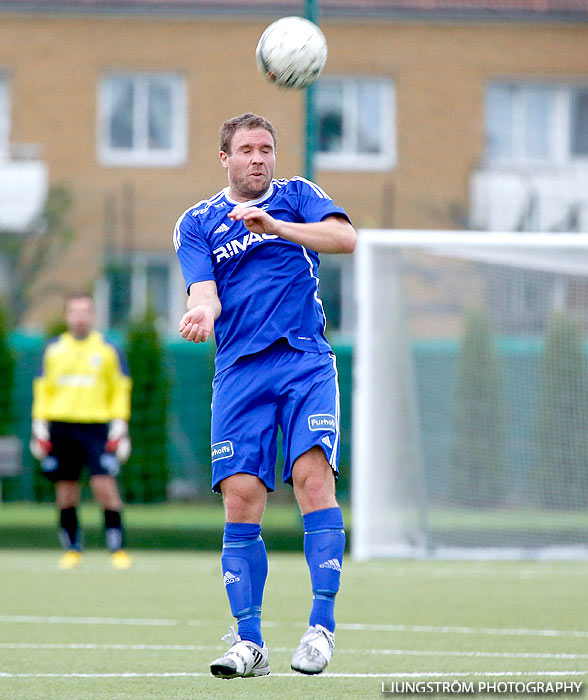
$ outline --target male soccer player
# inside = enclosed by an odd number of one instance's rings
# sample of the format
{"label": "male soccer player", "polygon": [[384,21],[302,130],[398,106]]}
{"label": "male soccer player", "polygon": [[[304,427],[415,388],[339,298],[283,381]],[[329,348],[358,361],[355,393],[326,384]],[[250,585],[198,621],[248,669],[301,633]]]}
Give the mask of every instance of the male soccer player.
{"label": "male soccer player", "polygon": [[67,331],[50,342],[45,349],[40,371],[33,384],[32,433],[30,448],[33,455],[40,460],[43,474],[55,484],[60,524],[59,533],[61,543],[65,551],[59,563],[62,569],[76,568],[82,561],[82,541],[77,514],[80,495],[79,480],[83,466],[88,467],[93,495],[103,508],[105,533],[113,568],[128,569],[132,562],[124,547],[124,530],[121,516],[122,504],[116,480],[120,465],[131,455],[128,428],[131,383],[125,361],[118,349],[94,329],[95,311],[92,295],[77,292],[66,299],[65,312]]}
{"label": "male soccer player", "polygon": [[270,673],[269,658],[261,633],[261,606],[268,565],[260,528],[268,491],[274,491],[277,428],[282,428],[285,460],[283,480],[292,485],[304,520],[304,548],[314,596],[308,627],[292,657],[291,668],[304,674],[320,674],[329,663],[334,647],[334,602],[339,586],[345,538],[342,514],[335,497],[339,447],[339,397],[335,359],[324,334],[325,318],[318,292],[318,253],[352,253],[357,235],[346,214],[319,186],[302,178],[275,179],[276,135],[273,125],[260,116],[247,113],[226,122],[220,131],[220,160],[228,175],[228,188],[188,209],[178,220],[173,237],[188,292],[188,310],[178,325],[181,336],[196,343],[206,341],[214,329],[217,346],[211,422],[213,490],[222,493],[226,519],[221,560],[225,588],[239,628],[228,651],[210,664],[212,675],[224,678],[260,676]]}

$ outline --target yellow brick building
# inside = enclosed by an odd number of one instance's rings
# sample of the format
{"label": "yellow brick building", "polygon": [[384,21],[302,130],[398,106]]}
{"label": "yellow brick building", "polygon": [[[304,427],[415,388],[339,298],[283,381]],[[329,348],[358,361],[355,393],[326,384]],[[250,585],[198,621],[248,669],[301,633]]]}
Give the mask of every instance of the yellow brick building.
{"label": "yellow brick building", "polygon": [[[279,90],[263,81],[255,67],[254,49],[265,26],[279,16],[303,13],[303,3],[135,0],[66,2],[49,0],[35,3],[0,2],[0,183],[11,161],[33,157],[44,164],[50,185],[66,185],[73,197],[71,220],[77,236],[59,261],[46,268],[39,282],[49,284],[24,317],[27,325],[40,328],[57,307],[63,290],[95,284],[103,324],[117,323],[132,307],[137,312],[151,295],[162,317],[172,329],[183,306],[183,290],[170,239],[176,218],[185,208],[225,186],[225,172],[218,163],[218,129],[223,120],[246,111],[262,113],[278,130],[278,176],[290,177],[304,170],[304,93]],[[315,180],[349,212],[356,226],[443,229],[472,225],[493,228],[501,200],[494,205],[491,192],[509,187],[504,174],[524,179],[527,172],[544,171],[548,190],[557,181],[588,182],[588,2],[399,2],[333,0],[321,3],[321,25],[329,43],[328,64],[316,88],[320,130]],[[10,262],[4,261],[4,285],[9,284]],[[536,143],[538,133],[545,133],[545,143]],[[505,201],[505,211],[520,205]]]}

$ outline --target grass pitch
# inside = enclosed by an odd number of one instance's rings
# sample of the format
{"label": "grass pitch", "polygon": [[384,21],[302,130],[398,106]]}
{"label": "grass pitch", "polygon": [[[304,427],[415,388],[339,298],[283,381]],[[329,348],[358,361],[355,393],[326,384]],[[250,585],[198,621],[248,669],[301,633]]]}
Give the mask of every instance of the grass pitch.
{"label": "grass pitch", "polygon": [[470,562],[406,561],[344,562],[342,588],[337,601],[337,649],[327,672],[317,677],[305,677],[290,671],[290,654],[305,628],[310,602],[310,586],[303,554],[270,553],[270,568],[264,605],[264,636],[270,652],[271,676],[223,681],[209,676],[208,663],[227,647],[219,640],[232,622],[222,584],[219,553],[136,551],[131,571],[112,571],[106,551],[89,551],[80,570],[65,572],[58,570],[59,550],[0,550],[1,589],[0,606],[0,700],[183,700],[205,698],[338,700],[391,697],[381,693],[382,682],[416,680],[576,681],[588,688],[588,611],[586,604],[588,562]]}

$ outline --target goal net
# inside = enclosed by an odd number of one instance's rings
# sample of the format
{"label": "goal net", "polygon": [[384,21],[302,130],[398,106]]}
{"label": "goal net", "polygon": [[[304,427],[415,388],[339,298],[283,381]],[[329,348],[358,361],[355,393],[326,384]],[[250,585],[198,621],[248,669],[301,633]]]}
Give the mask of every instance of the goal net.
{"label": "goal net", "polygon": [[357,334],[354,370],[352,502],[352,555],[358,559],[389,556],[588,557],[588,234],[553,234],[362,230],[359,235],[356,263]]}

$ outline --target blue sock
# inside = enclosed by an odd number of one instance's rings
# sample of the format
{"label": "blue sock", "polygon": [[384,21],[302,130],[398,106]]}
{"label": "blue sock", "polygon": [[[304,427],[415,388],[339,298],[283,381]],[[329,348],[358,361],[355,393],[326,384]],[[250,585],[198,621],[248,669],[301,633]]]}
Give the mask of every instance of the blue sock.
{"label": "blue sock", "polygon": [[320,624],[333,633],[335,629],[334,606],[335,596],[339,589],[342,560],[345,544],[345,535],[342,514],[339,507],[334,507],[311,512],[303,516],[304,528],[304,550],[310,573],[313,595],[313,604],[309,621],[310,625]]}
{"label": "blue sock", "polygon": [[261,611],[264,588],[268,569],[267,554],[261,534],[261,525],[246,523],[226,523],[223,538],[222,565],[224,582],[233,616],[237,619],[239,636],[244,640],[248,640],[262,646],[263,642],[261,631]]}

